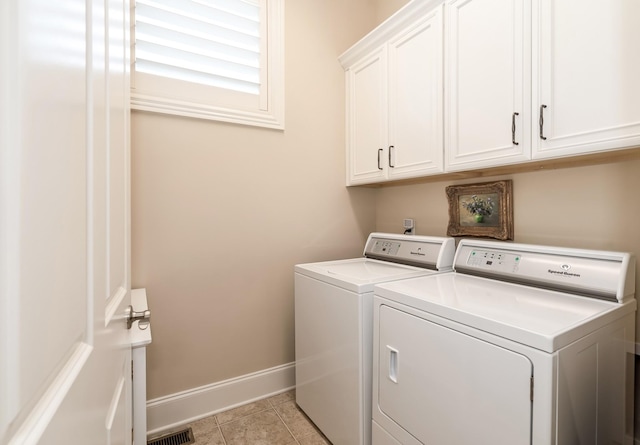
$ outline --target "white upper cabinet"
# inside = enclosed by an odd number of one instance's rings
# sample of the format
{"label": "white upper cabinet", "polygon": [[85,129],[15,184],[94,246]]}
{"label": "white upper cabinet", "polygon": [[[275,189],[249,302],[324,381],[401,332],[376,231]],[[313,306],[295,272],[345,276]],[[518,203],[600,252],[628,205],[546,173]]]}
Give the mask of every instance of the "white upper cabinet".
{"label": "white upper cabinet", "polygon": [[342,55],[340,60],[347,73],[347,186],[452,172],[480,169],[640,146],[640,0],[413,0]]}
{"label": "white upper cabinet", "polygon": [[534,59],[534,73],[539,79],[534,83],[533,98],[534,127],[533,158],[540,159],[602,151],[640,145],[640,0],[564,0],[560,1],[540,0],[534,3],[534,44],[539,46]]}
{"label": "white upper cabinet", "polygon": [[446,171],[454,171],[502,165],[530,160],[531,144],[531,121],[530,108],[531,68],[530,11],[525,9],[525,0],[447,0],[445,12],[445,136]]}
{"label": "white upper cabinet", "polygon": [[442,6],[433,7],[433,1],[416,1],[401,10],[339,58],[346,70],[347,92],[347,185],[365,184],[395,179],[417,177],[443,172],[442,75]]}

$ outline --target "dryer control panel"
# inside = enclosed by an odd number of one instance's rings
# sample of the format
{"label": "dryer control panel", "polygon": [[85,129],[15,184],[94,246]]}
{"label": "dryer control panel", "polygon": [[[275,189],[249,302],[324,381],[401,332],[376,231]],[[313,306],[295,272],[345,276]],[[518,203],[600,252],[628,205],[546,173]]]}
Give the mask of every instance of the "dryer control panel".
{"label": "dryer control panel", "polygon": [[629,253],[601,251],[520,244],[492,241],[470,240],[460,240],[454,260],[454,268],[456,272],[482,276],[493,279],[514,282],[544,288],[621,302],[633,296],[635,279],[635,257]]}
{"label": "dryer control panel", "polygon": [[473,249],[470,253],[467,260],[467,265],[471,267],[476,267],[488,270],[492,270],[516,273],[518,269],[522,255],[517,253],[511,253],[507,252],[481,249]]}
{"label": "dryer control panel", "polygon": [[396,241],[386,240],[382,240],[376,239],[373,244],[371,249],[371,253],[379,255],[397,255],[401,245],[401,243]]}

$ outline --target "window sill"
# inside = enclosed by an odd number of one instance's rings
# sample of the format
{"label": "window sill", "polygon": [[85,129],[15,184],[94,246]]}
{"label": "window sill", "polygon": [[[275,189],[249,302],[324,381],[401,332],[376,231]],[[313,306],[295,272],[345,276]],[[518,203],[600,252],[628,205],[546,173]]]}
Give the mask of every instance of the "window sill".
{"label": "window sill", "polygon": [[138,94],[132,91],[131,96],[131,109],[136,110],[147,111],[203,119],[213,120],[238,124],[262,127],[280,130],[284,130],[284,114],[282,110],[264,111],[250,111],[233,109],[200,104],[191,102],[174,100],[152,96]]}

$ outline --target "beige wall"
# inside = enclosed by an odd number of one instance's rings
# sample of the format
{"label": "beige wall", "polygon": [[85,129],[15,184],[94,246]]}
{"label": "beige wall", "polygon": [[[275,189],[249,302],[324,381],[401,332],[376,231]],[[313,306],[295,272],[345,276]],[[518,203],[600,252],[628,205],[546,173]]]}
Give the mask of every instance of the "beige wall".
{"label": "beige wall", "polygon": [[[607,164],[547,170],[457,181],[444,181],[421,184],[384,187],[378,191],[376,206],[376,229],[380,231],[399,231],[403,218],[415,218],[416,233],[424,235],[446,235],[448,220],[448,205],[444,187],[450,185],[483,182],[502,179],[513,179],[514,221],[514,242],[621,251],[628,251],[640,256],[640,206],[637,194],[640,190],[640,159],[637,154],[626,160]],[[640,263],[635,274],[640,278]]]}
{"label": "beige wall", "polygon": [[376,25],[384,21],[403,6],[409,2],[409,0],[374,0],[375,4],[376,18]]}
{"label": "beige wall", "polygon": [[297,0],[286,2],[285,18],[286,126],[285,132],[142,112],[132,112],[132,287],[146,287],[153,316],[153,343],[148,350],[148,395],[151,399],[294,361],[293,308],[293,265],[297,263],[359,256],[367,234],[375,229],[375,191],[371,189],[349,189],[345,188],[344,117],[344,74],[337,57],[373,27],[376,15],[368,0]]}

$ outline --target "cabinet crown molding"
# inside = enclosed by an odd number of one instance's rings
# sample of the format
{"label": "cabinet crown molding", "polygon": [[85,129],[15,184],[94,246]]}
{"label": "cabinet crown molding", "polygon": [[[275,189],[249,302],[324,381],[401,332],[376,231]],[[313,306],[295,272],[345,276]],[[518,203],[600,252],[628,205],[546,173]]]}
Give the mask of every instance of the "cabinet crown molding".
{"label": "cabinet crown molding", "polygon": [[418,19],[439,5],[443,3],[443,0],[412,0],[347,50],[338,58],[344,69],[348,68],[356,61],[369,52],[383,44],[393,35],[406,28]]}

